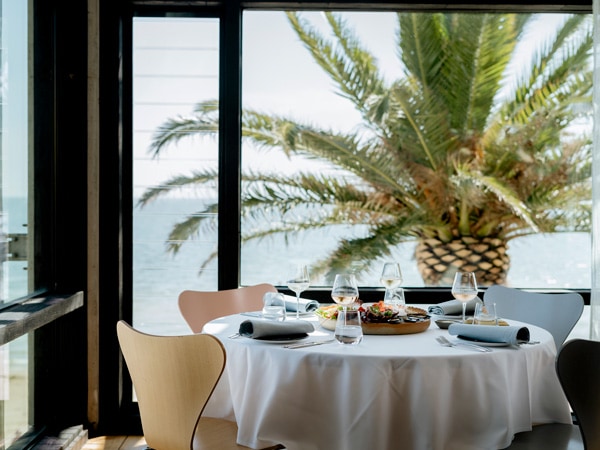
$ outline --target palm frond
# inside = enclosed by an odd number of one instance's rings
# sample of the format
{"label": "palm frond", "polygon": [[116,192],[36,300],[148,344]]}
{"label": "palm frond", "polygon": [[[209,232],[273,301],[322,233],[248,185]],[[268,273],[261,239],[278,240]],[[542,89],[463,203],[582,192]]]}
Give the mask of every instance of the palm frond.
{"label": "palm frond", "polygon": [[360,110],[370,96],[374,94],[379,94],[384,88],[384,83],[373,55],[361,46],[360,41],[346,23],[338,15],[331,13],[325,13],[328,22],[336,38],[335,44],[327,40],[312,26],[293,12],[288,12],[287,16],[291,25],[314,59],[330,76],[337,86],[339,94],[348,99]]}
{"label": "palm frond", "polygon": [[164,123],[159,126],[154,133],[148,151],[153,157],[157,157],[169,145],[173,145],[183,139],[196,135],[201,135],[214,136],[218,131],[218,102],[215,100],[207,100],[196,105],[193,113],[190,117],[179,116],[167,119]]}

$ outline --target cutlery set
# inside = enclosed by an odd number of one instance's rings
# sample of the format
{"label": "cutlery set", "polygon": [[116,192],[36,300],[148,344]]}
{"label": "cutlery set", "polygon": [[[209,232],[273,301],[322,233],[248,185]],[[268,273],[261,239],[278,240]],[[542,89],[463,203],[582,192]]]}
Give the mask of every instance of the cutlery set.
{"label": "cutlery set", "polygon": [[438,336],[435,340],[443,346],[450,347],[456,347],[460,346],[471,349],[476,351],[485,352],[491,352],[492,349],[474,344],[468,343],[454,343],[450,341],[444,336]]}
{"label": "cutlery set", "polygon": [[284,348],[293,349],[302,348],[320,345],[335,342],[335,339],[329,339],[331,340],[319,341],[314,341],[299,343],[294,344],[284,345]]}
{"label": "cutlery set", "polygon": [[[483,352],[492,352],[492,348],[485,347],[475,344],[464,342],[459,342],[457,343],[449,341],[446,337],[442,336],[436,337],[436,341],[443,346],[450,347],[460,347],[460,346],[472,349],[473,350]],[[315,346],[330,343],[335,342],[335,339],[329,339],[331,340],[319,341],[313,341],[284,345],[283,348],[291,349],[295,349]],[[229,339],[236,339],[241,336],[238,332],[228,336]],[[539,341],[532,341],[524,343],[534,345],[539,343]]]}

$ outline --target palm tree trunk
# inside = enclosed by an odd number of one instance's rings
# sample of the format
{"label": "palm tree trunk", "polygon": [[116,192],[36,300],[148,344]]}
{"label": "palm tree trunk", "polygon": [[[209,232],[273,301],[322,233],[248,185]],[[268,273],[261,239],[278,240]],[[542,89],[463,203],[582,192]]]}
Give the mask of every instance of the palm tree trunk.
{"label": "palm tree trunk", "polygon": [[457,270],[475,272],[479,286],[489,286],[495,284],[504,284],[510,264],[510,258],[507,253],[508,247],[507,242],[501,239],[487,237],[479,239],[467,236],[446,242],[433,238],[420,240],[415,251],[418,268],[426,286],[448,286],[452,285],[454,275]]}

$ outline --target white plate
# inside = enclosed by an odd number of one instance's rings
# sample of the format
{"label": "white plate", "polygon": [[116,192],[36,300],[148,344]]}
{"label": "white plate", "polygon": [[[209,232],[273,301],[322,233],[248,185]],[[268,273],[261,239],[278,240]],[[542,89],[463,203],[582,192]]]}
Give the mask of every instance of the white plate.
{"label": "white plate", "polygon": [[289,344],[301,341],[308,338],[308,334],[302,336],[294,335],[296,336],[285,337],[277,336],[273,337],[259,338],[253,338],[254,341],[257,341],[270,344]]}
{"label": "white plate", "polygon": [[505,347],[510,346],[510,344],[505,342],[492,342],[482,341],[472,338],[459,335],[458,334],[457,338],[466,342],[472,343],[480,346],[489,347]]}

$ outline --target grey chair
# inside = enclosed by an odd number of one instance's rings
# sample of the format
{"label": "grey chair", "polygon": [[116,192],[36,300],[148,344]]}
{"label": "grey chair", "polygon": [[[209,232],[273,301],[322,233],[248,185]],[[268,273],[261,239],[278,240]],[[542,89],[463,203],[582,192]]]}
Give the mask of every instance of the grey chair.
{"label": "grey chair", "polygon": [[600,450],[600,391],[596,385],[600,377],[600,342],[581,339],[573,339],[564,344],[557,357],[556,370],[562,387],[574,413],[577,425],[561,424],[549,424],[534,426],[532,431],[528,432],[518,433],[508,450]]}
{"label": "grey chair", "polygon": [[543,328],[550,332],[554,338],[557,350],[560,348],[581,316],[584,306],[584,301],[580,294],[572,292],[560,293],[541,293],[529,292],[503,286],[496,285],[488,288],[484,294],[484,301],[495,303],[498,317],[526,322]]}

